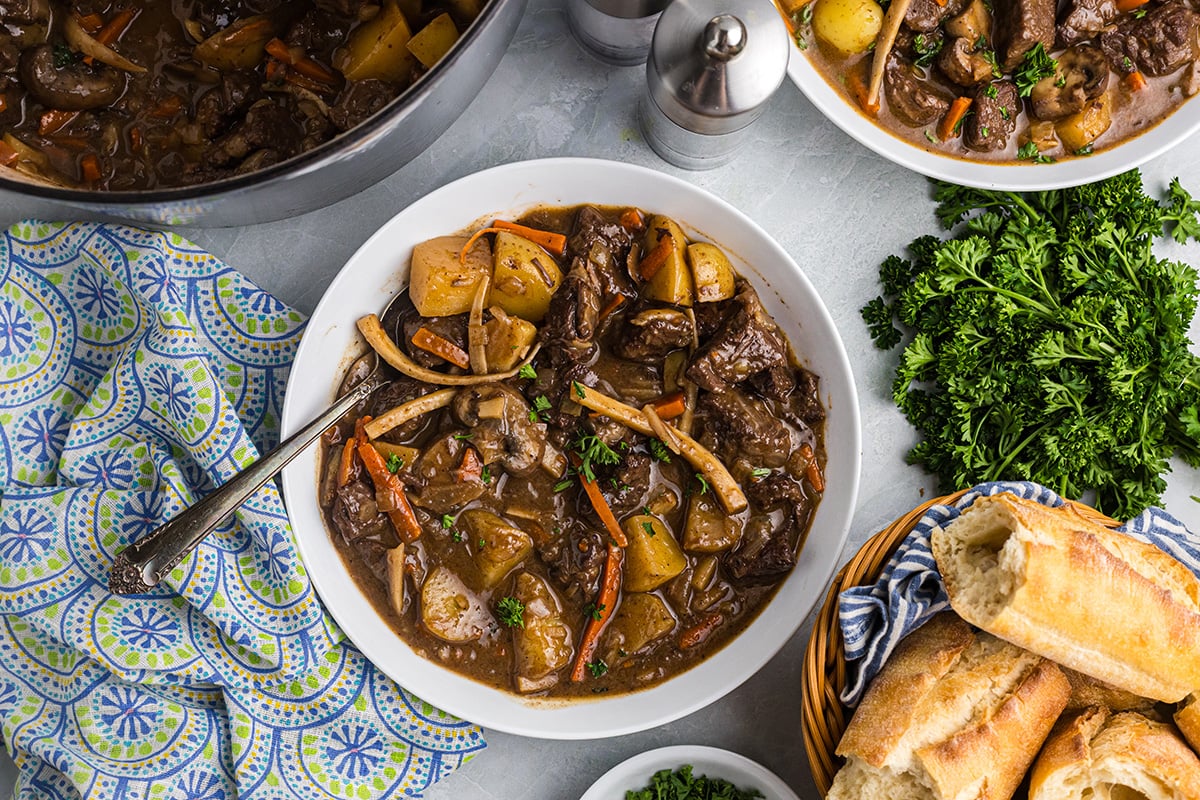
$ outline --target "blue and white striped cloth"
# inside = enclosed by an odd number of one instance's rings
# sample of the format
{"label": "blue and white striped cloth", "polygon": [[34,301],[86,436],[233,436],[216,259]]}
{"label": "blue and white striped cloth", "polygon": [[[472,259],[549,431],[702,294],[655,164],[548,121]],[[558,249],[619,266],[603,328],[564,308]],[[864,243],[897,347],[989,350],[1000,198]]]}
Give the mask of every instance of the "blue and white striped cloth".
{"label": "blue and white striped cloth", "polygon": [[[901,544],[873,586],[849,588],[839,595],[839,619],[847,665],[847,681],[841,695],[842,702],[851,707],[857,706],[866,687],[881,668],[900,640],[950,605],[930,549],[930,535],[934,528],[946,525],[957,517],[979,497],[1008,492],[1052,507],[1062,505],[1063,499],[1045,487],[1029,482],[994,482],[976,485],[953,505],[933,505]],[[1153,544],[1173,556],[1200,578],[1200,538],[1172,516],[1157,508],[1150,508],[1118,529],[1136,539]]]}

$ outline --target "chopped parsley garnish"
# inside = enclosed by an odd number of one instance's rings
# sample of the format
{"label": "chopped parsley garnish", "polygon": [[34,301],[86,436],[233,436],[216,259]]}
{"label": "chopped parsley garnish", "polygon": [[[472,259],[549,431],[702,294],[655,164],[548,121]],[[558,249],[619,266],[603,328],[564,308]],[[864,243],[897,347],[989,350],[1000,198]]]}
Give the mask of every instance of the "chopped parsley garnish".
{"label": "chopped parsley garnish", "polygon": [[989,135],[989,126],[980,126],[980,135],[985,138]]}
{"label": "chopped parsley garnish", "polygon": [[497,603],[496,608],[497,614],[501,622],[509,628],[518,627],[524,628],[524,622],[523,615],[525,607],[522,602],[511,596],[507,596],[500,599]]}
{"label": "chopped parsley garnish", "polygon": [[711,778],[705,775],[695,776],[691,765],[684,765],[678,770],[664,769],[654,773],[649,785],[642,789],[634,791],[627,791],[624,796],[625,800],[754,800],[764,795],[756,789],[741,789],[725,780],[718,778]]}
{"label": "chopped parsley garnish", "polygon": [[573,483],[570,479],[564,479],[554,485],[553,490],[556,493],[560,493],[570,488]]}
{"label": "chopped parsley garnish", "polygon": [[807,35],[809,31],[811,24],[813,12],[813,3],[809,2],[804,5],[801,9],[792,16],[794,33],[794,40],[798,49],[802,51],[806,50],[809,45]]}
{"label": "chopped parsley garnish", "polygon": [[456,542],[460,542],[464,541],[464,535],[459,531],[455,530],[451,532],[452,539]]}
{"label": "chopped parsley garnish", "polygon": [[585,608],[585,615],[588,616],[597,621],[603,620],[604,615],[603,613],[606,608],[606,604],[601,604],[597,605],[590,602]]}
{"label": "chopped parsley garnish", "polygon": [[455,521],[453,516],[449,514],[443,514],[441,520],[441,524],[443,529],[449,529],[453,527]]}
{"label": "chopped parsley garnish", "polygon": [[482,550],[482,549],[486,548],[487,544],[485,539],[481,537],[478,541],[478,548]]}
{"label": "chopped parsley garnish", "polygon": [[694,476],[695,480],[699,483],[700,489],[700,494],[706,494],[709,490],[709,485],[707,481],[701,473],[695,473]]}
{"label": "chopped parsley garnish", "polygon": [[540,417],[544,422],[550,416],[547,412],[552,408],[552,404],[545,395],[540,395],[534,399],[532,408],[529,413],[529,418],[531,422],[538,422]]}
{"label": "chopped parsley garnish", "polygon": [[767,468],[757,468],[752,471],[752,476],[756,479],[761,479],[766,477],[771,474],[771,470]]}
{"label": "chopped parsley garnish", "polygon": [[601,677],[608,672],[608,666],[603,659],[598,659],[593,662],[587,662],[586,666],[593,678],[597,678]]}
{"label": "chopped parsley garnish", "polygon": [[923,33],[918,33],[913,39],[913,48],[917,56],[913,63],[918,66],[924,67],[930,65],[942,49],[944,42],[941,37],[928,36]]}
{"label": "chopped parsley garnish", "polygon": [[1026,97],[1031,94],[1033,86],[1044,78],[1055,75],[1058,68],[1058,62],[1047,54],[1042,43],[1038,42],[1027,52],[1013,74],[1019,96]]}
{"label": "chopped parsley garnish", "polygon": [[576,394],[580,399],[586,398],[586,391],[582,385],[577,382],[572,381],[572,384]]}
{"label": "chopped parsley garnish", "polygon": [[649,443],[649,447],[651,454],[655,459],[664,463],[671,463],[671,454],[669,449],[660,439],[651,439]]}
{"label": "chopped parsley garnish", "polygon": [[1122,62],[1123,69],[1127,72],[1130,72],[1134,71],[1134,63],[1128,56],[1124,56]]}
{"label": "chopped parsley garnish", "polygon": [[454,434],[453,437],[454,439],[462,441],[471,439],[474,434],[469,432],[467,433],[462,433]]}
{"label": "chopped parsley garnish", "polygon": [[489,465],[483,465],[481,472],[481,480],[485,485],[490,484],[492,477]]}
{"label": "chopped parsley garnish", "polygon": [[1008,120],[1011,118],[1011,113],[1007,105],[1002,105],[998,108],[1003,119]]}
{"label": "chopped parsley garnish", "polygon": [[1018,150],[1017,157],[1021,160],[1028,160],[1038,164],[1054,163],[1054,158],[1043,155],[1038,148],[1036,142],[1030,141],[1021,146]]}
{"label": "chopped parsley garnish", "polygon": [[[993,78],[999,79],[1003,76],[1003,72],[999,64],[994,50],[986,47],[986,40],[982,36],[981,41],[985,42],[984,47],[979,49],[980,54],[990,66]],[[995,95],[989,93],[989,96],[995,97]],[[988,88],[994,89],[994,85]]]}
{"label": "chopped parsley garnish", "polygon": [[393,453],[388,456],[386,463],[386,467],[390,473],[395,473],[404,467],[404,459],[397,454]]}
{"label": "chopped parsley garnish", "polygon": [[581,436],[573,445],[581,460],[579,470],[590,484],[596,481],[593,464],[606,465],[615,465],[621,462],[620,455],[602,440],[594,434],[586,434]]}
{"label": "chopped parsley garnish", "polygon": [[1093,154],[1093,143],[1089,143],[1077,149],[1074,154],[1078,156],[1085,156]]}
{"label": "chopped parsley garnish", "polygon": [[53,61],[56,69],[63,69],[69,66],[79,59],[80,55],[66,45],[61,44],[53,46]]}
{"label": "chopped parsley garnish", "polygon": [[656,534],[653,524],[649,521],[643,521],[641,525],[644,531],[650,536],[655,536]]}
{"label": "chopped parsley garnish", "polygon": [[527,364],[522,366],[518,372],[519,377],[527,379],[537,379],[537,373],[532,364]]}
{"label": "chopped parsley garnish", "polygon": [[927,140],[935,144],[939,143],[940,141],[934,133],[927,128],[924,133]]}
{"label": "chopped parsley garnish", "polygon": [[996,99],[998,96],[998,87],[993,83],[986,88],[985,93],[989,98]]}

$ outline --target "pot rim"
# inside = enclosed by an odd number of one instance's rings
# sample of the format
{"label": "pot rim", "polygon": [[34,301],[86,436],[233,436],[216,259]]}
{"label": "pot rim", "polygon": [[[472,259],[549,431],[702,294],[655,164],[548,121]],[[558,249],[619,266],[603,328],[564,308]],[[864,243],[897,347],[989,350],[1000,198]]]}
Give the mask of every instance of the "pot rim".
{"label": "pot rim", "polygon": [[414,106],[419,98],[432,92],[454,65],[463,58],[471,43],[479,37],[484,26],[501,13],[504,6],[511,4],[512,0],[490,0],[447,54],[428,71],[385,106],[365,121],[317,146],[278,163],[250,173],[203,183],[146,190],[88,190],[59,187],[48,184],[13,179],[0,172],[0,190],[57,201],[90,203],[99,208],[126,206],[130,204],[155,204],[202,200],[264,184],[282,175],[307,173],[315,170],[382,132],[403,111]]}

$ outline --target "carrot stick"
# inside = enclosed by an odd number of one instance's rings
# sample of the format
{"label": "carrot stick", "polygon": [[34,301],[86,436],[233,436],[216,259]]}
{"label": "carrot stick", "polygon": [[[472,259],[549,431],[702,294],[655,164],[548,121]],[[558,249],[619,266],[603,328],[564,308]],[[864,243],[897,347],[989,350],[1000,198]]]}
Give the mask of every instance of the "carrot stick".
{"label": "carrot stick", "polygon": [[130,144],[131,149],[135,152],[141,152],[144,145],[144,138],[140,127],[134,126],[129,130]]}
{"label": "carrot stick", "polygon": [[166,97],[151,110],[149,112],[149,116],[162,119],[170,118],[182,109],[183,105],[183,99],[178,95],[173,94]]}
{"label": "carrot stick", "polygon": [[573,682],[583,681],[587,665],[593,657],[601,634],[616,605],[622,577],[623,550],[615,544],[609,541],[607,548],[607,558],[603,570],[600,591],[595,605],[596,613],[588,619],[580,644],[571,676]]}
{"label": "carrot stick", "polygon": [[1146,4],[1149,0],[1116,0],[1115,6],[1118,12],[1127,12],[1132,11]]}
{"label": "carrot stick", "polygon": [[273,38],[267,42],[265,48],[267,53],[298,72],[307,77],[325,84],[333,85],[338,83],[338,76],[328,68],[305,54],[297,48],[293,49],[279,38]]}
{"label": "carrot stick", "polygon": [[482,462],[475,448],[469,446],[464,449],[463,456],[458,467],[455,472],[456,480],[461,483],[482,481]]}
{"label": "carrot stick", "polygon": [[1125,81],[1131,91],[1139,91],[1143,89],[1147,86],[1147,80],[1141,71],[1135,71],[1130,73],[1126,76]]}
{"label": "carrot stick", "polygon": [[460,252],[460,264],[465,265],[466,261],[467,255],[478,240],[483,236],[490,233],[499,233],[501,229],[494,227],[485,227],[472,234]]}
{"label": "carrot stick", "polygon": [[616,294],[599,313],[599,320],[603,321],[605,319],[612,313],[618,309],[626,300],[625,296],[621,294]]}
{"label": "carrot stick", "polygon": [[13,148],[5,142],[0,141],[0,165],[10,167],[16,163],[19,159],[19,153]]}
{"label": "carrot stick", "polygon": [[103,18],[99,13],[91,13],[77,18],[80,25],[86,31],[94,37],[97,32],[102,28],[104,23]]}
{"label": "carrot stick", "polygon": [[645,225],[645,221],[643,216],[639,209],[635,208],[629,208],[620,215],[619,222],[623,228],[634,231],[640,231],[644,229]]}
{"label": "carrot stick", "polygon": [[0,92],[0,114],[7,110],[8,106],[8,99],[6,94]]}
{"label": "carrot stick", "polygon": [[858,103],[861,109],[870,117],[876,117],[880,110],[880,104],[877,99],[873,102],[870,101],[869,86],[860,69],[851,69],[846,76],[847,87]]}
{"label": "carrot stick", "polygon": [[643,280],[649,281],[665,264],[674,247],[673,237],[668,234],[660,238],[654,247],[639,263],[638,270]]}
{"label": "carrot stick", "polygon": [[81,174],[84,180],[90,182],[94,182],[99,181],[102,175],[98,157],[93,153],[87,153],[80,158],[80,166]]}
{"label": "carrot stick", "polygon": [[411,340],[413,345],[464,369],[469,368],[470,364],[469,355],[460,347],[441,336],[422,326],[413,335]]}
{"label": "carrot stick", "polygon": [[957,134],[959,126],[972,103],[972,98],[962,96],[955,98],[946,114],[938,125],[937,132],[938,138],[945,141]]}
{"label": "carrot stick", "polygon": [[661,398],[653,404],[655,411],[661,420],[666,420],[673,419],[682,415],[686,409],[686,405],[683,392],[678,391]]}
{"label": "carrot stick", "polygon": [[[96,31],[93,37],[98,43],[107,46],[116,41],[134,19],[137,13],[133,8],[126,8],[116,14],[111,20]],[[85,56],[82,60],[85,64],[92,65],[95,59],[91,56]]]}
{"label": "carrot stick", "polygon": [[53,134],[68,126],[78,115],[79,111],[50,110],[45,112],[40,116],[38,126],[38,133],[43,136]]}
{"label": "carrot stick", "polygon": [[327,94],[334,91],[335,87],[327,83],[313,79],[301,73],[294,68],[289,69],[285,67],[281,67],[284,71],[282,77],[284,81],[308,90],[317,94]]}
{"label": "carrot stick", "polygon": [[344,486],[350,481],[354,464],[354,460],[355,446],[358,441],[354,438],[348,438],[344,444],[339,463],[337,474],[337,483],[338,487]]}
{"label": "carrot stick", "polygon": [[[621,547],[627,546],[628,541],[616,518],[595,481],[589,481],[583,473],[579,471],[579,478],[594,508],[613,540]],[[583,463],[578,456],[573,454],[572,462],[577,469]]]}
{"label": "carrot stick", "polygon": [[415,540],[421,536],[422,530],[413,510],[406,496],[403,483],[399,476],[387,469],[386,463],[376,448],[368,442],[362,441],[357,444],[356,450],[374,483],[376,491],[376,503],[379,509],[387,513],[401,540],[407,543]]}
{"label": "carrot stick", "polygon": [[567,239],[565,235],[539,230],[512,222],[503,220],[495,220],[492,224],[493,228],[514,233],[538,244],[553,254],[560,257],[566,253]]}
{"label": "carrot stick", "polygon": [[680,649],[688,649],[702,643],[723,621],[722,615],[716,612],[710,612],[701,618],[696,624],[680,633],[679,644]]}
{"label": "carrot stick", "polygon": [[818,463],[811,446],[806,443],[799,448],[799,452],[802,458],[806,459],[805,475],[816,492],[823,493],[825,489],[825,482]]}

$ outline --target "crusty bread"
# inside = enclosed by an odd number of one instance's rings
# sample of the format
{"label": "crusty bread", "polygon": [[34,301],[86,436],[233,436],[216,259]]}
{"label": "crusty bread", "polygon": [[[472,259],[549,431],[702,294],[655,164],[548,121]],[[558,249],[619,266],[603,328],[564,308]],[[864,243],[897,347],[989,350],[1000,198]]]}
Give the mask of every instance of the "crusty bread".
{"label": "crusty bread", "polygon": [[869,688],[840,741],[836,753],[846,759],[827,796],[828,800],[1006,800],[1011,797],[1068,699],[1070,688],[1060,669],[1049,661],[986,634],[977,634],[959,617],[948,612],[938,615],[903,640]]}
{"label": "crusty bread", "polygon": [[934,528],[931,547],[953,608],[967,621],[999,637],[1128,692],[1161,701],[1176,702],[1200,687],[1200,583],[1186,567],[1159,549],[1090,522],[1065,507],[1057,510],[1006,493],[980,498],[945,528]]}
{"label": "crusty bread", "polygon": [[1103,706],[1114,712],[1127,711],[1147,711],[1155,707],[1156,701],[1118,688],[1072,669],[1061,667],[1071,686],[1071,696],[1064,712],[1074,712],[1097,706]]}
{"label": "crusty bread", "polygon": [[1061,720],[1047,741],[1031,772],[1029,800],[1200,800],[1200,759],[1188,748],[1171,724],[1153,721],[1136,712],[1112,713],[1100,706]]}
{"label": "crusty bread", "polygon": [[1177,725],[1195,752],[1200,753],[1200,694],[1195,694],[1185,700],[1176,711],[1174,717]]}

